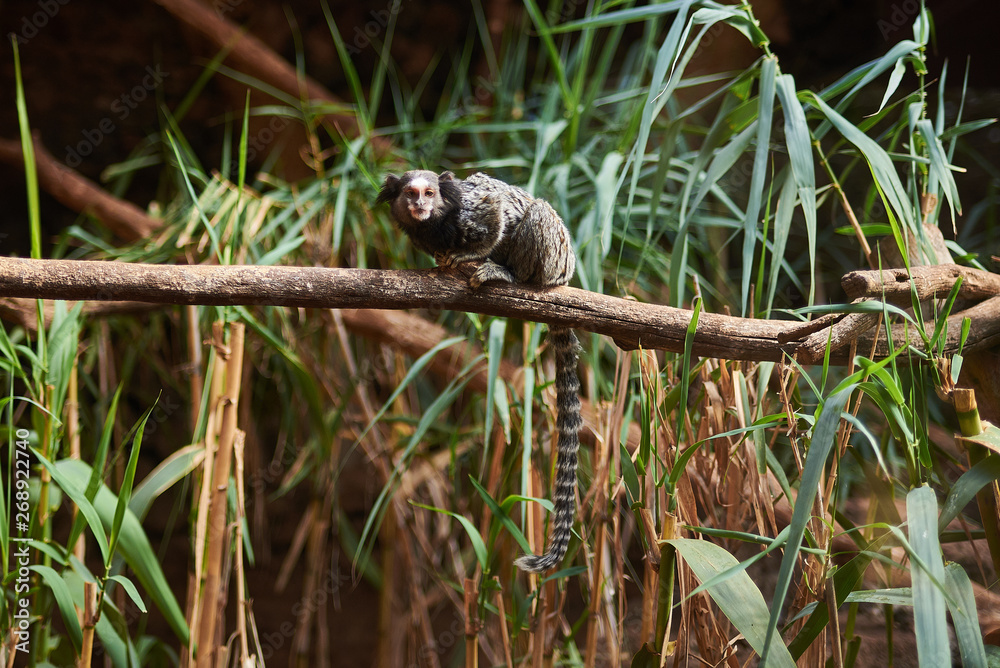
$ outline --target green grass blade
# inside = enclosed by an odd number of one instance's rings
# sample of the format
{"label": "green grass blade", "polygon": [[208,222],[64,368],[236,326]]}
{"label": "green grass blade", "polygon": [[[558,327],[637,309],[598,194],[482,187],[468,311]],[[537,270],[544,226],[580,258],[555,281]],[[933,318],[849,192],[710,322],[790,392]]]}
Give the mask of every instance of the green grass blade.
{"label": "green grass blade", "polygon": [[742,263],[741,288],[742,314],[746,316],[748,311],[749,287],[757,236],[757,227],[770,151],[770,140],[773,117],[773,105],[778,71],[777,60],[773,55],[764,59],[761,65],[759,86],[760,90],[758,99],[756,147],[750,184],[749,199],[743,222],[743,231],[744,237]]}
{"label": "green grass blade", "polygon": [[495,396],[503,393],[502,384],[498,384],[500,363],[502,359],[503,347],[507,321],[503,318],[495,318],[490,323],[488,331],[487,352],[488,357],[487,372],[487,390],[484,425],[484,449],[481,470],[486,470],[486,463],[489,450],[489,439],[493,426],[493,416]]}
{"label": "green grass blade", "polygon": [[29,566],[29,568],[39,574],[44,582],[48,587],[54,597],[70,639],[77,655],[81,653],[82,641],[82,630],[79,623],[69,587],[60,574],[51,567],[39,564]]}
{"label": "green grass blade", "polygon": [[[540,503],[550,512],[553,508],[551,502],[543,499],[536,499],[519,495],[513,495],[506,498],[502,504],[498,504],[484,487],[470,476],[470,482],[479,494],[493,515],[515,540],[525,553],[531,553],[530,546],[525,536],[510,517],[508,510],[512,503],[519,500],[526,501],[535,501]],[[493,533],[491,530],[491,543]]]}
{"label": "green grass blade", "polygon": [[24,166],[27,194],[31,251],[31,257],[35,259],[41,259],[41,238],[39,192],[34,148],[26,106],[17,37],[11,35],[11,41],[14,59],[16,104],[20,137]]}
{"label": "green grass blade", "polygon": [[359,75],[345,43],[337,27],[327,2],[324,0],[321,4],[322,10],[337,51],[342,69],[350,87],[357,109],[357,113],[361,134],[367,136],[372,126],[372,117],[366,102],[368,98],[365,94]]}
{"label": "green grass blade", "polygon": [[790,587],[803,536],[810,517],[820,481],[825,472],[826,461],[834,445],[842,411],[855,386],[850,384],[839,388],[821,404],[813,433],[813,437],[806,457],[790,524],[790,534],[780,566],[767,629],[762,665],[766,664],[786,595]]}
{"label": "green grass blade", "polygon": [[[66,495],[72,500],[86,520],[101,552],[103,562],[108,564],[110,557],[109,544],[101,518],[94,506],[86,495],[82,482],[83,478],[77,477],[79,471],[66,473],[44,457],[39,450],[32,448],[33,452],[38,460],[50,473],[53,480]],[[87,474],[89,479],[90,470],[88,466]]]}
{"label": "green grass blade", "polygon": [[975,596],[970,579],[963,567],[956,563],[949,563],[945,568],[945,587],[949,593],[948,602],[963,666],[969,667],[987,666],[987,661],[983,639],[983,635],[979,622]]}
{"label": "green grass blade", "polygon": [[[962,511],[975,497],[982,488],[1000,478],[1000,455],[992,452],[988,457],[979,462],[962,474],[952,487],[942,507],[938,526],[939,532],[944,530]],[[987,430],[1000,433],[1000,428],[990,425]]]}
{"label": "green grass blade", "polygon": [[[117,550],[132,570],[140,583],[182,643],[187,643],[189,634],[184,615],[163,573],[159,560],[137,518],[128,510],[123,518]],[[99,524],[110,527],[113,521],[117,506],[117,497],[110,489],[102,485],[91,504],[86,502],[90,509],[96,512]],[[80,460],[64,459],[56,463],[52,469],[54,480],[57,472],[61,479],[71,481],[81,481],[89,479],[91,472],[90,466]],[[74,485],[74,494],[86,501],[82,488]]]}
{"label": "green grass blade", "polygon": [[925,141],[930,161],[929,168],[927,189],[929,193],[937,194],[939,186],[943,191],[944,195],[949,207],[953,229],[955,224],[956,211],[961,216],[962,210],[956,183],[947,153],[934,127],[929,119],[920,119],[915,126]]}
{"label": "green grass blade", "polygon": [[[117,505],[112,523],[109,544],[109,557],[113,556],[119,539],[122,523],[131,498],[141,441],[146,423],[156,405],[155,401],[144,413],[137,424],[129,458],[125,470],[121,487],[117,496]],[[105,563],[106,568],[111,569],[110,557]]]}
{"label": "green grass blade", "polygon": [[[675,547],[700,581],[707,582],[729,570],[736,569],[731,577],[717,582],[708,588],[708,592],[727,618],[761,657],[761,665],[772,667],[794,667],[795,663],[787,648],[780,641],[771,643],[771,638],[763,633],[767,623],[769,612],[763,596],[745,570],[739,569],[739,562],[725,549],[706,540],[686,539],[674,539],[667,541]],[[780,606],[775,602],[771,615],[780,610]]]}
{"label": "green grass blade", "polygon": [[921,666],[951,667],[951,658],[946,617],[946,606],[944,593],[941,588],[945,580],[945,574],[937,528],[937,503],[935,493],[930,487],[922,486],[912,490],[907,494],[906,503],[910,545],[917,559],[911,562],[911,569],[914,615],[914,630],[919,661]]}
{"label": "green grass blade", "polygon": [[916,235],[917,229],[913,208],[891,159],[885,150],[823,101],[819,96],[809,93],[817,106],[843,137],[856,146],[868,164],[876,183],[901,221]]}
{"label": "green grass blade", "polygon": [[122,585],[123,588],[137,608],[143,613],[147,612],[144,602],[134,584],[131,580],[121,575],[111,575],[108,579],[116,582]]}
{"label": "green grass blade", "polygon": [[784,111],[785,125],[785,140],[794,177],[806,224],[807,248],[809,257],[809,286],[808,303],[813,305],[815,294],[815,276],[816,228],[817,224],[815,172],[811,139],[803,107],[796,94],[794,78],[787,74],[777,75],[777,84],[776,91]]}
{"label": "green grass blade", "polygon": [[199,466],[204,458],[204,447],[198,444],[191,444],[174,452],[156,466],[135,488],[129,503],[129,508],[140,521],[144,519],[153,501]]}
{"label": "green grass blade", "polygon": [[486,572],[488,563],[488,554],[486,546],[478,530],[470,520],[461,514],[446,510],[415,502],[411,500],[410,504],[416,507],[446,515],[458,520],[467,533],[469,537],[478,562],[481,568]]}

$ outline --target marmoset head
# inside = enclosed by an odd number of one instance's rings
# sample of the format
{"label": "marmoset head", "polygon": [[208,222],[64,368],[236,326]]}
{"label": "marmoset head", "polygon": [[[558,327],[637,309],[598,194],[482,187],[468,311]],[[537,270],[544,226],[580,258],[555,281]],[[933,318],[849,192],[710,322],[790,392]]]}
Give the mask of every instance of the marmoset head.
{"label": "marmoset head", "polygon": [[439,175],[429,170],[411,170],[398,177],[392,174],[387,175],[384,183],[376,199],[376,203],[392,202],[391,210],[394,218],[402,226],[414,226],[439,219],[458,209],[462,203],[459,183],[452,172],[446,171]]}

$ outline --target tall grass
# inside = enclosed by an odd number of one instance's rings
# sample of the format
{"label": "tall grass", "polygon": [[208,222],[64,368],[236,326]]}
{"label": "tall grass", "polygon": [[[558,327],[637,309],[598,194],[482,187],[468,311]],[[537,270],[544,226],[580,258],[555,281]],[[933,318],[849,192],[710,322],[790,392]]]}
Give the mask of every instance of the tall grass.
{"label": "tall grass", "polygon": [[[298,586],[307,602],[330,582],[364,579],[382,597],[374,660],[394,666],[416,657],[430,665],[522,665],[660,665],[759,659],[762,665],[856,665],[870,638],[857,632],[871,606],[883,605],[885,644],[900,636],[891,620],[912,608],[919,659],[927,666],[950,662],[943,621],[949,613],[961,654],[971,663],[985,656],[974,595],[997,579],[977,583],[945,561],[941,540],[978,539],[996,506],[973,518],[962,511],[997,478],[997,458],[972,442],[968,463],[939,433],[962,431],[934,392],[958,381],[963,356],[936,362],[951,299],[928,312],[884,309],[884,324],[904,316],[923,333],[923,347],[896,340],[884,360],[859,349],[847,369],[696,358],[697,316],[682,354],[621,350],[597,336],[583,337],[581,373],[589,406],[580,474],[578,536],[559,572],[527,578],[511,566],[518,552],[542,548],[554,459],[553,375],[542,327],[462,313],[399,314],[372,327],[376,313],[295,312],[278,308],[193,309],[155,319],[142,343],[160,352],[186,326],[194,380],[185,388],[160,361],[147,373],[122,363],[121,392],[142,396],[139,374],[183,394],[191,416],[183,449],[135,486],[142,417],[132,439],[121,438],[118,393],[100,419],[84,420],[80,460],[67,459],[69,377],[80,373],[78,405],[103,406],[109,393],[104,367],[79,364],[78,347],[135,335],[131,318],[94,323],[65,308],[38,334],[2,331],[8,433],[29,424],[34,446],[33,613],[32,665],[81,656],[89,626],[115,665],[193,662],[204,652],[221,652],[227,634],[214,637],[212,583],[234,579],[243,599],[267,600],[272,588],[249,577],[262,542],[235,484],[228,502],[207,503],[230,479],[219,442],[241,463],[242,431],[273,464],[245,474],[272,496],[308,499],[274,587]],[[957,225],[947,250],[971,264],[996,233],[963,227],[956,169],[963,137],[992,122],[945,117],[945,73],[926,72],[931,16],[921,8],[912,35],[818,92],[804,89],[784,70],[748,6],[681,0],[646,6],[595,3],[581,19],[566,20],[527,0],[520,24],[510,24],[498,52],[486,36],[484,7],[475,6],[478,27],[452,60],[440,59],[450,82],[430,117],[421,114],[425,84],[400,80],[390,58],[394,22],[386,28],[374,80],[362,83],[330,11],[325,13],[365,136],[351,141],[323,128],[322,109],[287,96],[234,118],[221,169],[206,169],[183,135],[184,102],[117,173],[158,159],[173,193],[160,235],[130,247],[112,248],[86,228],[70,228],[62,245],[73,257],[113,257],[132,262],[284,263],[395,268],[431,265],[403,241],[384,212],[369,209],[380,177],[401,165],[491,172],[553,202],[573,231],[582,288],[704,311],[803,319],[837,301],[830,281],[857,267],[888,265],[887,247],[905,262],[927,262],[934,227]],[[312,179],[291,185],[269,170],[247,172],[247,140],[252,115],[295,120],[314,147],[336,146]],[[166,586],[140,522],[152,499],[178,483],[187,491],[177,509],[191,546],[188,596]],[[760,57],[743,71],[707,76],[688,73],[704,37],[723,26],[750,40]],[[125,623],[122,606],[102,594],[99,620],[79,624],[85,580],[103,592],[120,585],[142,609],[152,600],[175,635],[153,639]],[[327,659],[336,640],[317,609],[296,615],[294,647],[316,661]],[[241,656],[261,662],[271,652],[242,606],[237,612]],[[223,321],[244,324],[254,374],[234,369]],[[354,515],[339,493],[358,470],[374,481],[362,518]],[[68,537],[53,535],[50,511],[63,507],[79,512]],[[131,447],[121,477],[104,484],[113,443]],[[463,619],[465,642],[446,642],[440,619]],[[17,577],[7,564],[16,531],[6,524],[2,536],[5,583]],[[388,138],[397,151],[391,159],[370,149],[371,137]],[[0,612],[4,638],[11,638],[13,597]],[[395,326],[426,338],[371,334]],[[208,70],[258,85],[213,61]],[[488,64],[489,78],[475,78],[477,56]],[[81,533],[89,554],[69,556]],[[379,113],[393,113],[396,123],[377,127]],[[8,474],[3,495],[8,510],[14,482]],[[213,342],[207,360],[197,354],[202,340]],[[964,539],[950,525],[957,518],[969,529]],[[235,551],[235,573],[221,558]],[[8,437],[8,473],[16,450]]]}

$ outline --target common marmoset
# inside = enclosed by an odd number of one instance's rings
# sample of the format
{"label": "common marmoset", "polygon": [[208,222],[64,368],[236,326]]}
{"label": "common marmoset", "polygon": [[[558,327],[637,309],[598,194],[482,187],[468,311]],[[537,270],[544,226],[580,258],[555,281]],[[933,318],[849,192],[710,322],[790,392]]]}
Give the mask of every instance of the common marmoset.
{"label": "common marmoset", "polygon": [[[559,215],[546,201],[532,197],[527,191],[481,173],[459,180],[448,170],[439,174],[426,170],[412,170],[400,176],[387,175],[375,203],[391,203],[392,217],[417,248],[432,255],[440,266],[451,267],[466,261],[482,261],[468,281],[473,290],[490,281],[500,281],[546,287],[568,284],[575,270],[576,258],[569,232]],[[576,477],[581,419],[577,368],[578,339],[570,328],[551,326],[549,335],[555,353],[557,404],[558,458],[553,500],[555,515],[548,551],[542,555],[525,555],[515,562],[521,569],[532,572],[547,571],[560,563],[567,550],[574,520]]]}

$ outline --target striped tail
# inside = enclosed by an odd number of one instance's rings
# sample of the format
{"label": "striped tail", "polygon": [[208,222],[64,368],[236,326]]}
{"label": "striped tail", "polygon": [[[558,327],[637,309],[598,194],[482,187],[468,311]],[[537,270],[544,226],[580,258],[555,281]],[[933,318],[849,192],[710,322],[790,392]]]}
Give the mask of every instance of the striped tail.
{"label": "striped tail", "polygon": [[514,563],[523,570],[536,573],[547,571],[559,564],[565,555],[570,539],[574,518],[579,439],[579,430],[582,426],[581,407],[579,396],[580,385],[577,373],[577,352],[579,342],[573,331],[567,328],[552,328],[549,335],[556,355],[557,424],[558,436],[558,457],[553,502],[555,514],[548,551],[542,555],[524,555]]}

